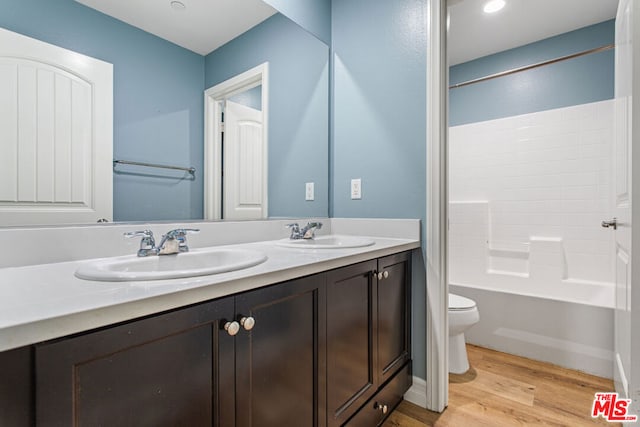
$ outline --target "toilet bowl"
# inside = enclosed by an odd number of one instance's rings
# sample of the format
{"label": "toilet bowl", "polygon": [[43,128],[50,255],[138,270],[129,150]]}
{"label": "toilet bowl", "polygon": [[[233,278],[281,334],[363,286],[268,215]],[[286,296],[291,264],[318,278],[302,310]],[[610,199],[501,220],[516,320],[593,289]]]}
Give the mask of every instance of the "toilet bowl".
{"label": "toilet bowl", "polygon": [[449,300],[448,314],[449,328],[449,373],[460,374],[467,372],[469,368],[468,359],[465,344],[464,332],[479,321],[479,313],[475,301],[468,298],[450,293],[448,298]]}

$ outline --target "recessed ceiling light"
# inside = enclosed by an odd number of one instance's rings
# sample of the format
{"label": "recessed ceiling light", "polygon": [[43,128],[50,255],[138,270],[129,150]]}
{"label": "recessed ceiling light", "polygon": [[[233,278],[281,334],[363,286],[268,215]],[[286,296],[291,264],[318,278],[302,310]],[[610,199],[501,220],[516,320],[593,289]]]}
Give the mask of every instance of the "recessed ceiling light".
{"label": "recessed ceiling light", "polygon": [[500,10],[504,7],[506,3],[505,0],[492,0],[488,2],[487,2],[484,7],[483,9],[485,13],[494,13]]}
{"label": "recessed ceiling light", "polygon": [[178,11],[182,11],[186,9],[186,5],[183,2],[175,0],[173,1],[171,1],[170,4],[171,8]]}

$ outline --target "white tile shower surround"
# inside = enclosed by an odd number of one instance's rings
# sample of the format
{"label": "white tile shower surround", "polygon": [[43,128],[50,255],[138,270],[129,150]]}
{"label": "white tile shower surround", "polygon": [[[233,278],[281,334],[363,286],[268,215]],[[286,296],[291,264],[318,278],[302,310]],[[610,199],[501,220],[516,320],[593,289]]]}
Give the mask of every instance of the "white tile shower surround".
{"label": "white tile shower surround", "polygon": [[480,322],[465,333],[467,342],[611,378],[613,365],[614,289],[613,285],[612,232],[599,226],[601,221],[611,216],[612,196],[613,100],[450,128],[450,213],[449,257],[450,291],[475,299],[480,313]]}
{"label": "white tile shower surround", "polygon": [[611,177],[614,103],[610,100],[450,128],[450,215],[451,281],[455,283],[473,283],[479,270],[494,270],[518,276],[528,275],[532,279],[547,280],[553,278],[592,282],[613,283],[612,232],[599,226],[601,221],[611,216],[612,181]]}

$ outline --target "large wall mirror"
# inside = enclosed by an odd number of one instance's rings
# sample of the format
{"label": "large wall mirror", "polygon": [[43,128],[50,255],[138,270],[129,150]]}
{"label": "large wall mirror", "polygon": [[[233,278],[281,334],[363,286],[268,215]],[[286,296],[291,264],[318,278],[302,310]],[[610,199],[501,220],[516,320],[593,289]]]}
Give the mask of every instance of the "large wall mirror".
{"label": "large wall mirror", "polygon": [[[148,221],[179,221],[204,219],[205,163],[204,153],[205,125],[205,90],[264,63],[269,63],[269,97],[267,169],[268,217],[324,217],[328,215],[329,49],[325,43],[272,7],[258,0],[115,1],[106,3],[91,0],[1,0],[0,27],[39,40],[113,64],[113,160],[196,168],[194,174],[179,170],[150,168],[128,164],[117,164],[113,172],[113,220],[117,222]],[[313,183],[313,200],[307,200],[307,183]],[[207,44],[207,34],[214,34],[223,40]]]}

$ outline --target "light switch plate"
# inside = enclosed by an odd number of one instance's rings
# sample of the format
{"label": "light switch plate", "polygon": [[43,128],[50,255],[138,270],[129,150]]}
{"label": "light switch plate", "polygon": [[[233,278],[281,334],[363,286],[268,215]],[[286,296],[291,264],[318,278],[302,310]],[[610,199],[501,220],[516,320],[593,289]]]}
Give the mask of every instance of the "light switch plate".
{"label": "light switch plate", "polygon": [[362,191],[361,178],[356,178],[358,179],[352,179],[351,182],[351,199],[357,200],[362,198]]}
{"label": "light switch plate", "polygon": [[306,185],[305,200],[308,201],[313,201],[314,199],[314,183],[312,182],[307,182]]}

